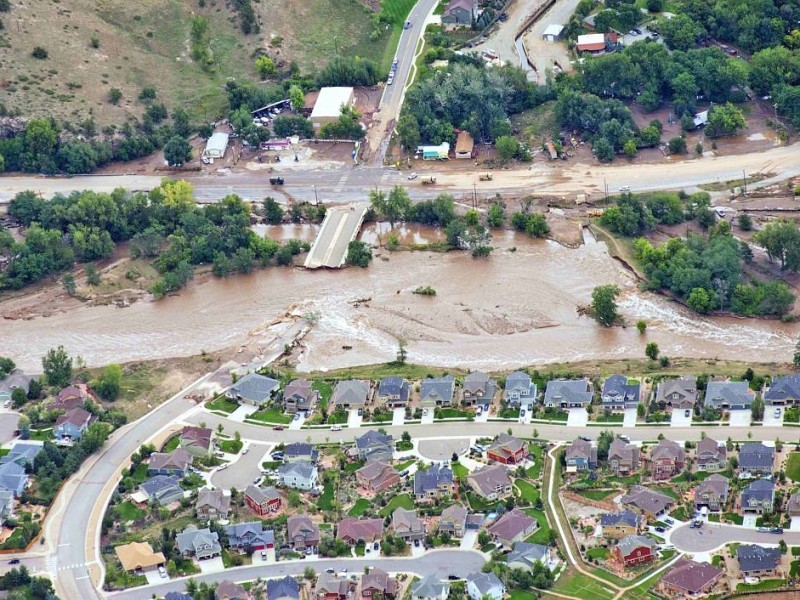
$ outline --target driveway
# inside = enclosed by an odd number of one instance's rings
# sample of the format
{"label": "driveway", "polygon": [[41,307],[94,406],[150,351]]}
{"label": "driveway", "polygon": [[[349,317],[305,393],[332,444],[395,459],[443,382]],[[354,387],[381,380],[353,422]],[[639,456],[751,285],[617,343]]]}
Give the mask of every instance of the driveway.
{"label": "driveway", "polygon": [[[423,410],[423,414],[421,418],[421,425],[428,425],[433,424],[434,420],[434,408],[428,408]],[[427,414],[424,412],[427,411]]]}
{"label": "driveway", "polygon": [[792,531],[800,531],[800,517],[792,517],[791,520],[790,528],[788,528]]}
{"label": "driveway", "polygon": [[751,422],[751,411],[748,409],[739,409],[735,410],[731,410],[729,422],[731,427],[749,427]]}
{"label": "driveway", "polygon": [[489,410],[482,410],[480,415],[476,413],[475,417],[474,422],[479,423],[484,423],[488,422],[489,416]]}
{"label": "driveway", "polygon": [[568,411],[567,427],[586,427],[589,419],[587,410],[584,408],[570,408]]}
{"label": "driveway", "polygon": [[532,412],[525,409],[525,413],[523,416],[520,411],[519,423],[524,424],[531,424]]}
{"label": "driveway", "polygon": [[397,407],[393,409],[393,415],[392,426],[403,426],[405,421],[405,407]]}
{"label": "driveway", "polygon": [[671,427],[691,427],[692,419],[692,412],[689,408],[689,414],[690,415],[686,416],[686,409],[673,409],[671,416]]}
{"label": "driveway", "polygon": [[465,550],[470,550],[474,548],[477,542],[479,530],[467,530],[460,542],[460,549]]}
{"label": "driveway", "polygon": [[425,547],[422,541],[419,546],[415,546],[412,542],[410,546],[411,548],[411,556],[416,558],[424,556],[427,552]]}
{"label": "driveway", "polygon": [[469,446],[470,440],[467,438],[452,438],[448,439],[430,439],[420,440],[418,444],[418,452],[424,458],[433,461],[450,461],[453,453],[460,455],[466,452]]}
{"label": "driveway", "polygon": [[225,569],[223,561],[221,556],[196,562],[199,566],[201,573],[215,573],[223,571]]}
{"label": "driveway", "polygon": [[743,520],[742,527],[750,529],[757,529],[757,523],[758,515],[744,515]]}
{"label": "driveway", "polygon": [[783,427],[783,413],[784,409],[781,407],[775,407],[765,406],[764,408],[763,427]]}
{"label": "driveway", "polygon": [[145,571],[144,574],[146,578],[149,585],[161,584],[169,581],[169,577],[162,577],[157,569],[150,571]]}
{"label": "driveway", "polygon": [[358,409],[351,409],[348,414],[348,422],[347,424],[348,428],[359,428],[362,423],[362,416],[358,416]]}
{"label": "driveway", "polygon": [[305,422],[306,418],[305,417],[305,413],[296,413],[300,415],[298,418],[293,418],[288,427],[289,430],[300,430]]}
{"label": "driveway", "polygon": [[255,477],[261,475],[260,468],[261,463],[264,459],[265,455],[272,446],[264,444],[251,444],[247,454],[239,456],[238,460],[229,464],[227,468],[223,470],[217,470],[211,477],[211,483],[216,487],[227,490],[233,487],[243,491],[247,486],[253,483]]}
{"label": "driveway", "polygon": [[677,528],[670,537],[670,541],[679,551],[695,553],[711,551],[726,544],[735,542],[742,543],[752,543],[766,545],[776,545],[781,538],[790,546],[800,544],[800,532],[787,531],[781,536],[775,534],[759,532],[755,529],[749,529],[739,526],[708,523],[697,529],[692,529],[687,525]]}
{"label": "driveway", "polygon": [[629,408],[624,411],[623,427],[627,428],[636,427],[637,417],[638,417],[636,408]]}
{"label": "driveway", "polygon": [[17,428],[20,416],[17,412],[12,412],[8,409],[0,409],[0,436],[0,444],[6,444],[14,439],[13,433]]}
{"label": "driveway", "polygon": [[255,406],[245,404],[240,406],[228,416],[229,419],[236,422],[244,422],[245,419],[258,410],[259,409]]}

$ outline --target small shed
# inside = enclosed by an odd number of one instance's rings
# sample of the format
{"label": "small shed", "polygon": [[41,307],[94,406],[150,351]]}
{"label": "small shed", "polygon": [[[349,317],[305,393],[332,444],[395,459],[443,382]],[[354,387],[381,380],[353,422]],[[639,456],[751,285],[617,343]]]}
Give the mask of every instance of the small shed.
{"label": "small shed", "polygon": [[337,121],[341,114],[341,110],[343,106],[348,106],[354,104],[354,91],[353,87],[323,87],[319,93],[310,116],[314,129],[318,129],[325,124]]}
{"label": "small shed", "polygon": [[693,119],[693,123],[695,128],[702,127],[707,125],[708,119],[708,110],[700,112],[695,115]]}
{"label": "small shed", "polygon": [[469,159],[473,157],[474,144],[474,140],[468,131],[461,131],[457,137],[455,152],[455,159]]}
{"label": "small shed", "polygon": [[543,34],[543,40],[553,42],[561,40],[565,29],[563,25],[554,23],[548,25]]}
{"label": "small shed", "polygon": [[444,142],[437,146],[419,146],[417,149],[417,154],[421,156],[423,160],[440,160],[447,159],[449,154],[450,145],[448,142]]}
{"label": "small shed", "polygon": [[226,133],[220,132],[216,132],[208,139],[207,144],[202,156],[208,158],[223,158],[226,151],[229,139],[229,135]]}

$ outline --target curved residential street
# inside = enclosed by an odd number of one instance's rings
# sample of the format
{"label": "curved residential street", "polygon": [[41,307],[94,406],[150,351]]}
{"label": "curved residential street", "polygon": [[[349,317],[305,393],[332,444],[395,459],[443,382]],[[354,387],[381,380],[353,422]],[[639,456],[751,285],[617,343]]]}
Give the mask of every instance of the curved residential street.
{"label": "curved residential street", "polygon": [[696,553],[712,551],[727,544],[735,542],[740,543],[771,544],[776,545],[782,539],[790,546],[800,545],[800,531],[794,531],[784,530],[783,534],[764,533],[753,529],[732,525],[704,522],[703,527],[692,529],[688,524],[677,528],[671,533],[670,542],[680,551]]}

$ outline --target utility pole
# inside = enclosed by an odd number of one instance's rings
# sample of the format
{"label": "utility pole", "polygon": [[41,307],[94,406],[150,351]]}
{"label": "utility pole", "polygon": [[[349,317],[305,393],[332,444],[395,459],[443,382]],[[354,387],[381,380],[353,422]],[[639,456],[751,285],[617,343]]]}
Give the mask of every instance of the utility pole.
{"label": "utility pole", "polygon": [[608,188],[605,176],[604,179],[604,197],[606,204],[608,201]]}
{"label": "utility pole", "polygon": [[473,183],[473,208],[477,210],[477,198],[476,183]]}
{"label": "utility pole", "polygon": [[744,195],[747,195],[747,186],[746,173],[744,169],[743,170],[743,187]]}
{"label": "utility pole", "polygon": [[317,187],[314,183],[313,190],[314,188],[315,200],[315,204],[318,205],[319,203],[318,196]]}

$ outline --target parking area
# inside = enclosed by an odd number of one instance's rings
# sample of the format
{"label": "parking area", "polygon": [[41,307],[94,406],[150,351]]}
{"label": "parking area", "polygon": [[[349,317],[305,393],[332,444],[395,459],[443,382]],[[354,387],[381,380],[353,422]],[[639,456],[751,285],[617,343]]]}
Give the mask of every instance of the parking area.
{"label": "parking area", "polygon": [[404,425],[405,419],[405,407],[398,407],[393,409],[393,415],[392,426],[400,426]]}
{"label": "parking area", "polygon": [[260,464],[265,460],[269,460],[268,455],[265,459],[265,456],[272,446],[264,444],[253,444],[249,446],[247,454],[241,455],[225,469],[217,470],[211,477],[211,483],[215,486],[225,490],[229,490],[233,487],[243,491],[247,486],[254,482],[255,477],[260,476]]}
{"label": "parking area", "polygon": [[589,419],[587,410],[584,408],[570,408],[568,411],[567,427],[586,427]]}
{"label": "parking area", "polygon": [[254,551],[251,556],[252,560],[252,564],[256,565],[259,564],[269,564],[277,562],[275,550],[274,548],[270,548],[263,551],[263,555],[261,550]]}
{"label": "parking area", "polygon": [[480,423],[484,423],[488,422],[489,416],[489,412],[491,411],[483,409],[485,410],[481,410],[481,413],[479,414],[476,413],[474,422]]}
{"label": "parking area", "polygon": [[418,451],[421,456],[432,461],[450,461],[454,452],[459,456],[467,452],[470,441],[468,438],[457,438],[455,439],[432,439],[420,440],[418,444]]}
{"label": "parking area", "polygon": [[348,428],[359,428],[362,423],[362,416],[359,415],[357,409],[351,409],[348,414],[348,422],[347,424]]}
{"label": "parking area", "polygon": [[[527,410],[527,406],[526,408],[521,409],[520,412],[519,422],[522,424],[530,424],[533,415],[532,411]],[[522,413],[524,409],[524,414]]]}
{"label": "parking area", "polygon": [[690,427],[692,422],[692,409],[682,409],[676,408],[672,410],[671,419],[671,427]]}
{"label": "parking area", "polygon": [[623,427],[635,427],[637,420],[637,408],[628,408],[624,410]]}
{"label": "parking area", "polygon": [[748,409],[740,409],[738,410],[730,410],[730,416],[729,421],[731,427],[749,427],[751,422],[751,411]]}
{"label": "parking area", "polygon": [[764,408],[763,427],[783,427],[783,408],[779,407],[765,406]]}

